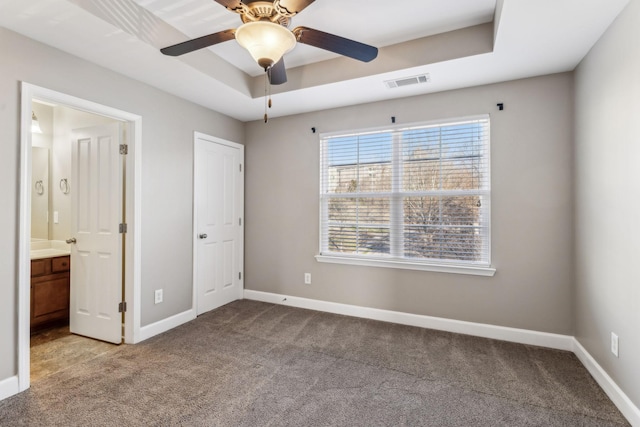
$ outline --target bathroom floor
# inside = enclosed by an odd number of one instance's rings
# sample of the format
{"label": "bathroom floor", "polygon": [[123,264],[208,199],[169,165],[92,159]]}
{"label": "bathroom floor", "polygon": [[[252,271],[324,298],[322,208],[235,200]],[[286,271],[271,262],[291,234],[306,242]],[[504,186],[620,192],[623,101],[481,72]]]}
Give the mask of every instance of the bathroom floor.
{"label": "bathroom floor", "polygon": [[78,364],[94,358],[100,355],[118,349],[117,345],[112,344],[76,335],[70,333],[68,325],[49,328],[39,331],[31,335],[30,345],[31,349],[31,382],[35,382],[54,373],[68,369]]}

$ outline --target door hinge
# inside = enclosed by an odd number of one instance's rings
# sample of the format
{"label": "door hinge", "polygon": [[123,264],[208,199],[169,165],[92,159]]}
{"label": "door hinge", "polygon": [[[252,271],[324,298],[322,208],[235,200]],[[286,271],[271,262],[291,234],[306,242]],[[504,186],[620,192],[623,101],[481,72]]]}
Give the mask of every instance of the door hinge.
{"label": "door hinge", "polygon": [[124,302],[120,302],[118,306],[118,312],[122,313],[126,312],[127,307],[127,303],[123,301]]}
{"label": "door hinge", "polygon": [[243,273],[239,272],[239,280],[242,280],[242,274]]}
{"label": "door hinge", "polygon": [[128,153],[128,145],[126,144],[120,144],[119,148],[121,156],[122,155],[127,155]]}
{"label": "door hinge", "polygon": [[242,226],[242,218],[239,218],[239,226]]}
{"label": "door hinge", "polygon": [[242,172],[242,164],[239,164],[239,171]]}
{"label": "door hinge", "polygon": [[124,234],[122,233],[127,233],[127,224],[125,223],[120,223],[119,226],[119,233]]}

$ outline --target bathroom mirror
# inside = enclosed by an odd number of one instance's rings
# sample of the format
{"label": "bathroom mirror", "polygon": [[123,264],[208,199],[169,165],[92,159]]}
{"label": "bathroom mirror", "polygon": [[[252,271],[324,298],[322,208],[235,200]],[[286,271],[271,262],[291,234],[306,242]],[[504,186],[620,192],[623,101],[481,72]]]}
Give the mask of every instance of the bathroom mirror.
{"label": "bathroom mirror", "polygon": [[50,149],[41,147],[32,147],[32,177],[31,200],[31,236],[32,240],[49,240],[49,198],[50,193],[49,182],[49,169]]}

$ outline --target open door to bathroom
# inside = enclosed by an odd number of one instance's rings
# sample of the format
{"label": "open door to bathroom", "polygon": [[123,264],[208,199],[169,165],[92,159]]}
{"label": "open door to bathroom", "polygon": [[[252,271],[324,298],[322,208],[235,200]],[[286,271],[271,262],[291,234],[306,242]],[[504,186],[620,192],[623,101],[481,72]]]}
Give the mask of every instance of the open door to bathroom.
{"label": "open door to bathroom", "polygon": [[123,191],[124,151],[120,150],[122,135],[121,123],[116,122],[111,124],[81,129],[73,131],[72,146],[72,181],[76,188],[72,193],[71,238],[66,242],[71,244],[71,278],[70,329],[72,333],[118,344],[122,342],[122,308],[120,304],[123,300],[123,256],[124,246]]}

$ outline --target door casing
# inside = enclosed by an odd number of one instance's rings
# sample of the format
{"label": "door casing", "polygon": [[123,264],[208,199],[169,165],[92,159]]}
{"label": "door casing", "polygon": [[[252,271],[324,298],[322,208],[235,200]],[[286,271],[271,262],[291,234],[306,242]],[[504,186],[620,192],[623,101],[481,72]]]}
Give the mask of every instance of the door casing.
{"label": "door casing", "polygon": [[30,271],[31,171],[32,166],[31,149],[31,115],[33,98],[44,101],[63,105],[90,113],[104,116],[126,122],[128,126],[127,141],[130,149],[126,163],[126,214],[128,227],[126,240],[124,265],[125,271],[125,298],[127,305],[125,316],[124,339],[126,343],[135,343],[141,340],[140,328],[141,260],[140,242],[141,238],[141,169],[142,121],[141,116],[28,83],[21,82],[21,131],[20,138],[21,162],[20,169],[18,267],[18,384],[20,392],[30,387]]}

